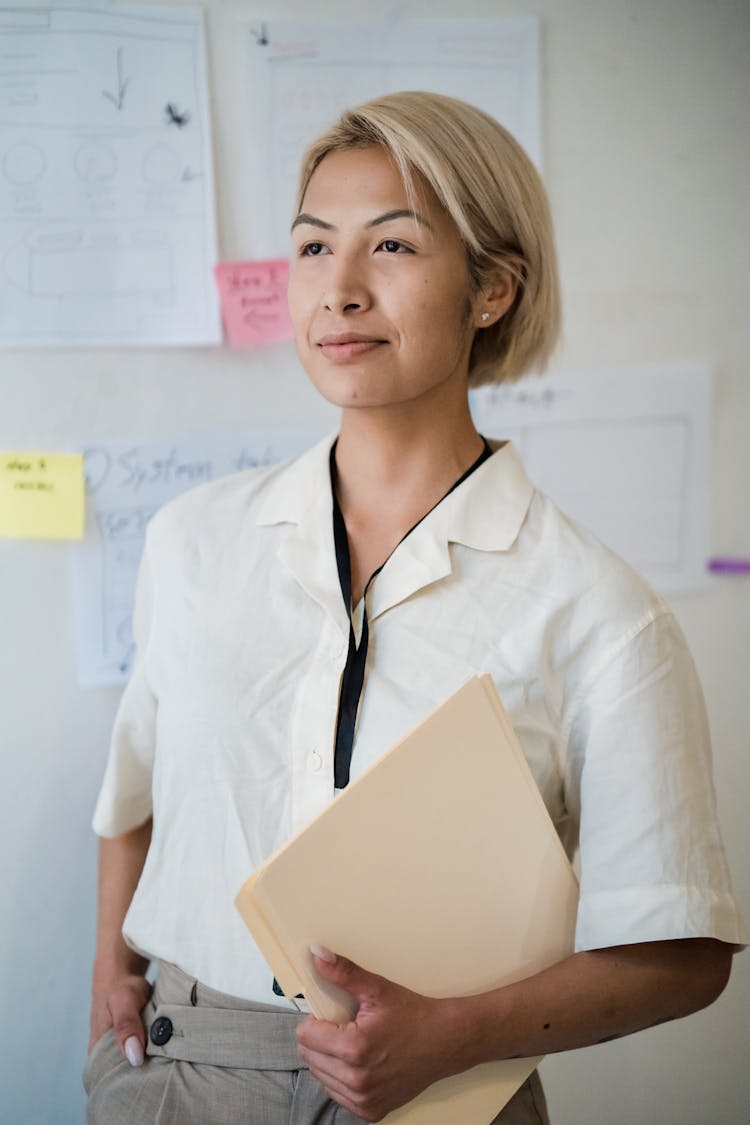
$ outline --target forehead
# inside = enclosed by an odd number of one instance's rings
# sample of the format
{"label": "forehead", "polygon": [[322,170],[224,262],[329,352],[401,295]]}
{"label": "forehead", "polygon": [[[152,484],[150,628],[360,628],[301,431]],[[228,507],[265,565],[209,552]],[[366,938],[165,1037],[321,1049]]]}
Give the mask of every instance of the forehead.
{"label": "forehead", "polygon": [[385,148],[373,147],[332,152],[325,156],[311,176],[302,201],[301,209],[323,219],[336,212],[359,213],[367,217],[413,206],[435,225],[453,224],[427,181],[415,170],[413,177],[413,190],[411,199],[395,162]]}

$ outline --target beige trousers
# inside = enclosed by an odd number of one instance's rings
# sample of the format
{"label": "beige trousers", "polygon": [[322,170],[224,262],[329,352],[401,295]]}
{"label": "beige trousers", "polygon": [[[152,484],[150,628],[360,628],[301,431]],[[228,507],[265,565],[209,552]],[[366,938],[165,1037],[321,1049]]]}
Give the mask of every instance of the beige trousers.
{"label": "beige trousers", "polygon": [[[296,1052],[295,1028],[301,1016],[289,1010],[242,1001],[208,988],[164,962],[159,967],[153,994],[143,1013],[147,1034],[147,1059],[141,1068],[133,1068],[123,1057],[110,1030],[95,1045],[86,1062],[82,1079],[88,1095],[87,1125],[359,1125],[360,1119],[330,1100],[317,1080],[302,1066]],[[549,1125],[539,1078],[535,1072],[498,1116],[494,1125]]]}

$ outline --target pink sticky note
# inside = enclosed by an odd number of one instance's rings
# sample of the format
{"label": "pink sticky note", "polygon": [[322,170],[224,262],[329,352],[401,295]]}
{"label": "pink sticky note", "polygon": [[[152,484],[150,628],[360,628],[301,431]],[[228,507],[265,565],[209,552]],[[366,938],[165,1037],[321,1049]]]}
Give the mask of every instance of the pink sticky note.
{"label": "pink sticky note", "polygon": [[289,264],[286,259],[226,263],[215,265],[214,271],[220,297],[223,321],[231,346],[253,345],[291,338],[293,334],[287,303],[287,291]]}

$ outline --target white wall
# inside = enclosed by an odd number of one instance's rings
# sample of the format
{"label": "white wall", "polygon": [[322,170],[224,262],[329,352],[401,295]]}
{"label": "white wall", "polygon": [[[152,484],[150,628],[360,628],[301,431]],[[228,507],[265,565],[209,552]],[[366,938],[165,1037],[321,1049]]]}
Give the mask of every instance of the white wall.
{"label": "white wall", "polygon": [[[712,360],[718,373],[713,532],[716,552],[750,554],[750,383],[746,374],[750,329],[747,311],[750,159],[747,140],[749,6],[741,0],[507,0],[432,0],[401,7],[427,17],[538,14],[543,18],[545,171],[558,229],[566,309],[565,365],[699,357]],[[93,950],[95,842],[88,825],[118,691],[79,688],[74,681],[65,545],[0,540],[0,740],[5,782],[0,791],[0,858],[4,889],[0,942],[0,1117],[11,1125],[74,1125],[84,1119],[79,1073],[85,1050],[89,964]],[[252,352],[215,350],[0,352],[0,448],[63,448],[70,436],[91,440],[205,430],[207,424],[236,433],[243,425],[333,422],[333,417],[308,389],[286,344]],[[693,1018],[602,1047],[546,1061],[544,1070],[554,1125],[661,1123],[737,1125],[750,1105],[750,1069],[747,1065],[750,956],[738,958],[731,986],[715,1006]],[[706,591],[675,603],[703,676],[714,737],[719,804],[736,885],[746,908],[750,900],[747,821],[747,731],[750,724],[750,579],[723,579]],[[221,251],[226,259],[253,255],[253,223],[243,203],[253,152],[246,140],[241,29],[247,16],[315,14],[338,21],[386,13],[388,0],[370,0],[355,11],[343,0],[220,1],[208,3]]]}

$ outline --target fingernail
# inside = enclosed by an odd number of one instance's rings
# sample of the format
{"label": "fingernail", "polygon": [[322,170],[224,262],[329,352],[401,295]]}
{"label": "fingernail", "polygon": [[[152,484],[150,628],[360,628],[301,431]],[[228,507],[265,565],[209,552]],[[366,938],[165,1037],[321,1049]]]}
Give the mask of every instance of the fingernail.
{"label": "fingernail", "polygon": [[124,1047],[126,1057],[131,1066],[138,1067],[142,1065],[144,1061],[144,1050],[142,1045],[137,1037],[134,1035],[128,1038],[125,1042]]}
{"label": "fingernail", "polygon": [[330,964],[335,964],[337,960],[337,956],[326,947],[318,945],[310,945],[309,949],[313,955]]}

